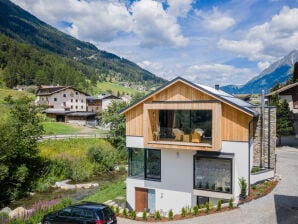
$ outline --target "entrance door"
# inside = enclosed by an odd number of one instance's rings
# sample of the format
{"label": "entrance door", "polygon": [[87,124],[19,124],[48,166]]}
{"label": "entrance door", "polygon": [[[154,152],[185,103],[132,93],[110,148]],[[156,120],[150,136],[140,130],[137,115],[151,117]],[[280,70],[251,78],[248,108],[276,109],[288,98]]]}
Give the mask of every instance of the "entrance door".
{"label": "entrance door", "polygon": [[148,208],[148,189],[142,188],[135,188],[135,208],[136,206],[135,210],[138,212],[142,212],[146,209]]}

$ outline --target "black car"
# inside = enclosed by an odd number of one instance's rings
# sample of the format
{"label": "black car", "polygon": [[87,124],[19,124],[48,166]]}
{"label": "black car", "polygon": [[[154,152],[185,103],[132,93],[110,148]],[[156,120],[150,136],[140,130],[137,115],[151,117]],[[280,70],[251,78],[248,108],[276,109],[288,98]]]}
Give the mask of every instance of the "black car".
{"label": "black car", "polygon": [[116,224],[117,222],[116,215],[107,205],[103,204],[87,202],[73,205],[60,210],[48,214],[43,217],[42,224],[79,224]]}

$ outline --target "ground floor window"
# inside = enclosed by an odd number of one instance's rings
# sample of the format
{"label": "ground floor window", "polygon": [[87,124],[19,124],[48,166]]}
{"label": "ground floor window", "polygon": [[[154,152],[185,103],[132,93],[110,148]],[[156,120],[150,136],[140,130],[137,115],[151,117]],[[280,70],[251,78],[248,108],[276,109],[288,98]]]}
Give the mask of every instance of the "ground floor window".
{"label": "ground floor window", "polygon": [[205,190],[221,192],[226,193],[232,193],[232,158],[226,158],[208,157],[194,156],[194,189],[198,189]]}
{"label": "ground floor window", "polygon": [[146,179],[151,180],[161,180],[161,154],[160,150],[154,149],[143,149],[129,148],[129,176],[137,177]]}

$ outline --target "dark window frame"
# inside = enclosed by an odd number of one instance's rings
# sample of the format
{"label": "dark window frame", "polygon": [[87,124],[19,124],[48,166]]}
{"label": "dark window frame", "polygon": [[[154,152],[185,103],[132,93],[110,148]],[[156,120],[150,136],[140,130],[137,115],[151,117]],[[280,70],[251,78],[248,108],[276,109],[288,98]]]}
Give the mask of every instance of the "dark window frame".
{"label": "dark window frame", "polygon": [[[144,150],[144,158],[143,160],[144,164],[143,171],[143,175],[141,176],[135,176],[131,175],[132,172],[131,167],[133,166],[131,166],[132,150],[136,149],[137,148],[128,148],[129,152],[129,171],[128,173],[129,177],[132,177],[147,180],[153,181],[157,181],[160,182],[161,180],[161,150],[159,149],[154,149],[148,148],[138,149],[136,150]],[[148,164],[148,152],[151,151],[159,152],[159,168],[158,166],[160,173],[159,178],[147,177],[149,176],[147,172]]]}
{"label": "dark window frame", "polygon": [[[232,153],[221,153],[213,152],[215,153],[209,152],[207,153],[202,152],[195,154],[193,157],[193,189],[200,190],[215,192],[222,193],[233,194],[234,187],[233,182],[233,175],[234,177],[233,170],[233,162],[234,154]],[[229,160],[231,165],[230,170],[230,185],[231,183],[230,191],[228,192],[212,190],[213,189],[199,188],[195,186],[196,171],[195,173],[196,158],[202,158],[224,160]]]}

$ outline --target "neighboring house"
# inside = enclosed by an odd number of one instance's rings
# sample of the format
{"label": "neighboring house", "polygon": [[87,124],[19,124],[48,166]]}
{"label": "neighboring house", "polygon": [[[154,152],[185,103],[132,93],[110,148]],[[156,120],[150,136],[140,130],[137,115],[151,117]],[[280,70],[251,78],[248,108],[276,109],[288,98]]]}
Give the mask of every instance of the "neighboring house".
{"label": "neighboring house", "polygon": [[49,108],[45,110],[48,116],[58,121],[73,123],[84,124],[89,120],[94,120],[96,113],[89,113],[91,112],[86,113],[87,106],[86,105],[86,99],[89,95],[79,90],[69,86],[68,87],[62,86],[41,86],[37,91],[36,95],[37,97],[35,101],[37,105],[43,105]]}
{"label": "neighboring house", "polygon": [[294,116],[293,118],[294,122],[294,126],[295,130],[296,138],[298,138],[298,82],[292,84],[290,84],[281,88],[266,95],[269,99],[270,102],[271,97],[278,94],[281,100],[286,100],[286,101],[289,105],[290,110],[292,111]]}
{"label": "neighboring house", "polygon": [[101,110],[106,110],[111,103],[116,100],[117,101],[121,100],[122,99],[118,97],[108,93],[102,93],[96,96],[88,96],[87,99],[87,111],[98,112],[103,111]]}
{"label": "neighboring house", "polygon": [[[218,199],[225,201],[233,197],[237,203],[240,193],[239,178],[244,178],[249,185],[261,180],[274,177],[275,159],[275,145],[270,137],[275,130],[274,109],[267,109],[268,114],[272,114],[270,127],[271,133],[267,132],[266,147],[259,151],[260,144],[255,144],[255,138],[259,138],[257,125],[260,115],[254,106],[220,90],[217,85],[216,89],[202,85],[193,83],[178,77],[120,112],[126,116],[126,144],[129,150],[129,175],[126,181],[127,197],[127,203],[130,208],[139,211],[150,210],[150,212],[157,210],[168,212],[171,208],[176,214],[181,212],[181,208],[187,206],[192,207],[197,204],[201,205],[208,201],[216,204]],[[252,167],[261,165],[266,168],[261,175],[255,175],[251,173]]]}

